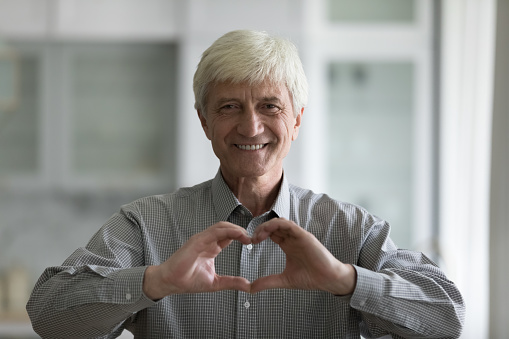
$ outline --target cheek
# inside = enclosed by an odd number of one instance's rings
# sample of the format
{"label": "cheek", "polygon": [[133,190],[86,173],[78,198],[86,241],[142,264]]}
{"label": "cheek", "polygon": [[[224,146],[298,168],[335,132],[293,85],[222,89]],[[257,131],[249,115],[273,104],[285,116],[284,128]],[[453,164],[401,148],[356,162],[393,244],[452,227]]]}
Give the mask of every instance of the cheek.
{"label": "cheek", "polygon": [[287,149],[290,147],[291,143],[293,140],[293,130],[289,129],[288,126],[282,126],[282,127],[279,131],[279,137],[280,143],[282,148]]}
{"label": "cheek", "polygon": [[209,138],[212,142],[216,144],[220,144],[226,142],[227,137],[230,132],[231,132],[231,128],[228,127],[226,123],[217,123],[219,124],[214,124],[214,127],[209,129]]}
{"label": "cheek", "polygon": [[288,140],[293,141],[295,140],[298,134],[298,129],[295,125],[295,121],[287,121],[284,126],[286,134]]}

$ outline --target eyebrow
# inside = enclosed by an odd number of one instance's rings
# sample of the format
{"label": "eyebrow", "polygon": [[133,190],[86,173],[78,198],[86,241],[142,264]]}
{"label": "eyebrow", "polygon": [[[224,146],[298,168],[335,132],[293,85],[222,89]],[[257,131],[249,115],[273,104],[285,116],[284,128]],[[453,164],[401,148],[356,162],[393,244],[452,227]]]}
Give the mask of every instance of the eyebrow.
{"label": "eyebrow", "polygon": [[[237,98],[233,97],[225,97],[217,100],[214,104],[218,106],[220,106],[225,103],[230,102],[238,102],[242,101]],[[275,96],[264,96],[266,97],[257,98],[258,101],[275,102],[281,103],[281,99],[279,97]]]}
{"label": "eyebrow", "polygon": [[226,98],[221,98],[214,103],[214,104],[219,105],[221,105],[227,102],[229,102],[233,101],[238,102],[239,100],[235,98],[231,97],[233,98],[224,97]]}
{"label": "eyebrow", "polygon": [[281,102],[280,98],[276,96],[272,96],[270,97],[262,97],[260,101],[277,102]]}

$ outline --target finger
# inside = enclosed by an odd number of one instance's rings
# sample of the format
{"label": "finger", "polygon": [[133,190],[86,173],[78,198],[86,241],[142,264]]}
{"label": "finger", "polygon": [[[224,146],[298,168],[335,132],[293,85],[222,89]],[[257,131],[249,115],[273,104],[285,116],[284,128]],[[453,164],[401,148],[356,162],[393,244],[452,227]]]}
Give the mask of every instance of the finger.
{"label": "finger", "polygon": [[227,229],[229,230],[224,230],[224,231],[217,234],[217,241],[220,242],[235,240],[240,242],[246,245],[251,243],[252,241],[251,239],[244,229],[240,230],[232,229]]}
{"label": "finger", "polygon": [[251,283],[247,279],[242,277],[228,276],[218,276],[215,283],[214,288],[215,291],[228,290],[237,290],[247,292],[249,293],[251,289]]}
{"label": "finger", "polygon": [[279,219],[275,218],[263,223],[256,228],[252,236],[252,240],[254,244],[261,242],[265,240],[270,237],[273,232],[277,231],[280,227],[280,223]]}
{"label": "finger", "polygon": [[269,289],[282,288],[286,288],[288,287],[283,278],[281,274],[276,274],[278,275],[271,275],[259,278],[252,283],[251,286],[251,290],[250,292],[254,294],[255,293],[265,290]]}
{"label": "finger", "polygon": [[219,240],[217,243],[221,249],[223,249],[229,245],[233,240],[229,239],[224,239],[226,240]]}
{"label": "finger", "polygon": [[255,244],[263,241],[269,237],[271,237],[275,242],[279,242],[283,239],[291,237],[298,237],[302,233],[306,231],[293,222],[282,218],[276,218],[268,221],[264,223],[257,227],[253,235],[252,240]]}
{"label": "finger", "polygon": [[216,224],[205,231],[211,232],[216,240],[220,241],[229,239],[230,240],[236,240],[241,242],[247,244],[251,243],[251,237],[247,233],[247,232],[244,228],[234,224],[227,222],[221,222]]}
{"label": "finger", "polygon": [[247,239],[251,240],[251,238],[244,227],[239,226],[226,221],[222,221],[216,224],[216,228],[220,231],[221,234],[225,234],[229,239],[237,240],[241,241]]}

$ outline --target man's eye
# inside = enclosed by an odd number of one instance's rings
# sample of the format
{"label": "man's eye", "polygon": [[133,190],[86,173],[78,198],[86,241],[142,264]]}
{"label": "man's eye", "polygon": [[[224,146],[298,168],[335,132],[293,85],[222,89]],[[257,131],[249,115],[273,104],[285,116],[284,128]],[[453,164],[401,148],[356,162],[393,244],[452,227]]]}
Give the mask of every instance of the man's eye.
{"label": "man's eye", "polygon": [[265,104],[263,107],[267,112],[272,113],[276,113],[280,111],[280,108],[277,106],[273,104]]}
{"label": "man's eye", "polygon": [[227,104],[220,107],[219,111],[223,113],[233,112],[237,110],[238,108],[238,106],[233,104]]}

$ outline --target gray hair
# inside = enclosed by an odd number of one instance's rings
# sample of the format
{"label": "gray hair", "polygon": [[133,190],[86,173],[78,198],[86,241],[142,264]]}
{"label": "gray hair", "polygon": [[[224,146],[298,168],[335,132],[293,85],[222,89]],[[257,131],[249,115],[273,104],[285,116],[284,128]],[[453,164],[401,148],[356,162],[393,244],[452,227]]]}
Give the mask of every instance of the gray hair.
{"label": "gray hair", "polygon": [[294,116],[297,116],[301,108],[306,106],[308,94],[308,84],[296,46],[288,40],[279,37],[271,36],[265,32],[246,30],[238,30],[227,33],[215,41],[202,55],[193,79],[193,87],[195,98],[195,108],[205,114],[206,99],[209,86],[216,82],[224,82],[228,81],[236,84],[246,82],[251,86],[258,85],[267,80],[275,84],[286,84],[293,101]]}

